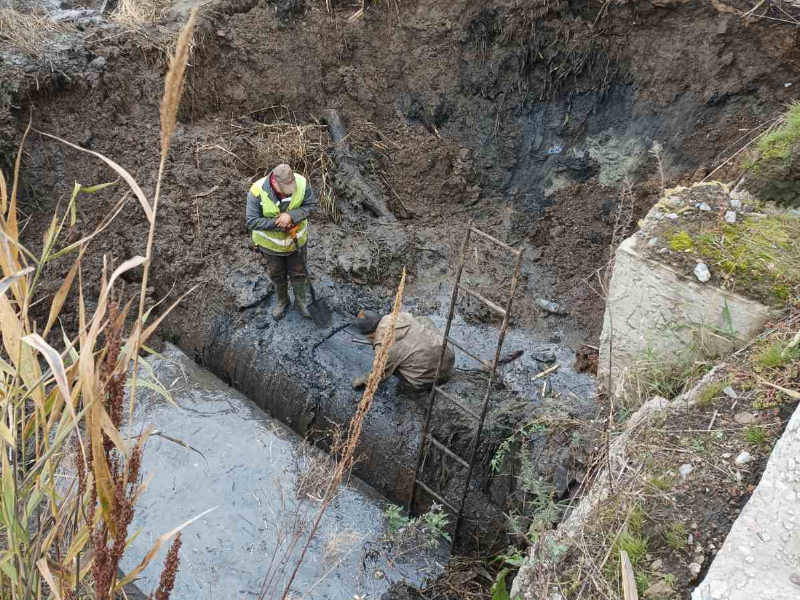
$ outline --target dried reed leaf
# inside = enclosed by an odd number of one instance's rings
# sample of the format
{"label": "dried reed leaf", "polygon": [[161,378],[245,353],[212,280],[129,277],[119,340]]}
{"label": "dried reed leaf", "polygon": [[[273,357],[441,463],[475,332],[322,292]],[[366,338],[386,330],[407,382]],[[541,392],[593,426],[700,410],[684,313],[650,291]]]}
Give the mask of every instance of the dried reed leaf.
{"label": "dried reed leaf", "polygon": [[71,406],[71,395],[63,362],[59,353],[53,348],[38,334],[36,333],[23,337],[22,341],[34,348],[42,354],[52,371],[58,387],[66,403]]}
{"label": "dried reed leaf", "polygon": [[24,332],[24,328],[17,313],[5,295],[0,295],[0,326],[2,330],[3,343],[8,357],[16,367],[19,374],[29,393],[38,407],[44,409],[44,394],[40,383],[41,371],[39,364],[36,360],[30,347],[21,343]]}
{"label": "dried reed leaf", "polygon": [[[130,174],[130,173],[114,161],[99,153],[78,146],[56,136],[39,131],[36,131],[40,134],[60,142],[72,148],[99,158],[117,172],[129,186],[136,196],[149,222],[152,223],[154,219],[154,215],[149,203],[139,185]],[[14,198],[12,193],[12,203]]]}
{"label": "dried reed leaf", "polygon": [[8,204],[8,197],[6,181],[2,171],[0,171],[0,218],[5,219],[6,212]]}
{"label": "dried reed leaf", "polygon": [[151,548],[142,560],[139,565],[129,572],[126,577],[119,581],[115,589],[120,589],[135,579],[147,566],[155,556],[162,545],[172,537],[187,526],[219,507],[215,506],[196,516],[170,531],[164,534],[157,539]]}
{"label": "dried reed leaf", "polygon": [[101,423],[102,429],[108,437],[124,456],[128,457],[128,452],[127,445],[122,438],[118,430],[111,421],[110,417],[106,410],[102,410]]}
{"label": "dried reed leaf", "polygon": [[[15,162],[11,195],[4,230],[14,243],[19,241],[17,206],[17,196],[19,184],[19,175],[24,145],[31,128],[32,114],[20,143]],[[12,259],[15,264],[18,260],[18,251],[16,246],[12,246],[10,250]]]}
{"label": "dried reed leaf", "polygon": [[21,278],[34,271],[33,267],[28,267],[12,275],[0,280],[0,294],[2,294],[12,285]]}
{"label": "dried reed leaf", "polygon": [[46,558],[42,558],[36,563],[39,570],[45,579],[50,589],[56,600],[62,600],[62,597],[59,591],[59,586],[57,586],[49,567]]}
{"label": "dried reed leaf", "polygon": [[182,90],[184,75],[190,52],[190,48],[197,17],[197,8],[193,8],[188,21],[182,30],[176,46],[175,54],[165,80],[165,90],[160,109],[161,123],[161,147],[162,157],[166,156],[175,124]]}
{"label": "dried reed leaf", "polygon": [[82,250],[54,296],[52,301],[47,323],[42,334],[42,338],[46,338],[49,332],[59,315],[68,295],[78,269],[79,264],[82,259],[83,252]]}

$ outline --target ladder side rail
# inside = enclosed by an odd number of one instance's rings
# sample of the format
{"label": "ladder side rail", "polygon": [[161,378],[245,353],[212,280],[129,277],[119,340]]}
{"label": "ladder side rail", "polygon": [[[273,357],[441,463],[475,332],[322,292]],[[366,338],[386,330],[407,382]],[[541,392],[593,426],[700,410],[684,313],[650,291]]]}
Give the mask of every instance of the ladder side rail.
{"label": "ladder side rail", "polygon": [[469,464],[469,468],[456,520],[456,525],[451,544],[451,551],[457,539],[461,523],[466,498],[468,494],[473,473],[483,427],[488,409],[490,396],[496,373],[509,320],[516,288],[518,284],[522,260],[525,252],[519,252],[515,266],[515,270],[509,294],[505,316],[503,321],[492,367],[489,377],[480,418],[472,443],[472,449]]}
{"label": "ladder side rail", "polygon": [[472,221],[470,221],[462,244],[460,260],[456,275],[452,293],[448,316],[433,384],[429,397],[423,433],[420,443],[414,477],[407,507],[409,514],[413,508],[420,471],[423,460],[426,443],[436,395],[436,389],[447,348],[447,342],[457,301],[460,280],[466,260],[466,255],[469,244],[472,227]]}

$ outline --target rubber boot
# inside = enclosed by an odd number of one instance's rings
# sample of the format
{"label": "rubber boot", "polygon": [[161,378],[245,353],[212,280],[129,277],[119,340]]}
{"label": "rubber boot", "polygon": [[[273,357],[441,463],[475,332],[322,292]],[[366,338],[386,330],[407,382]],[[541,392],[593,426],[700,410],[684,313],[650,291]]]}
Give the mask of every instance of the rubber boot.
{"label": "rubber boot", "polygon": [[290,304],[288,289],[288,283],[283,283],[285,284],[276,285],[276,301],[272,311],[272,315],[275,320],[280,320],[285,316],[286,310]]}
{"label": "rubber boot", "polygon": [[294,301],[294,307],[304,318],[311,319],[311,316],[306,306],[306,281],[292,281],[295,300]]}

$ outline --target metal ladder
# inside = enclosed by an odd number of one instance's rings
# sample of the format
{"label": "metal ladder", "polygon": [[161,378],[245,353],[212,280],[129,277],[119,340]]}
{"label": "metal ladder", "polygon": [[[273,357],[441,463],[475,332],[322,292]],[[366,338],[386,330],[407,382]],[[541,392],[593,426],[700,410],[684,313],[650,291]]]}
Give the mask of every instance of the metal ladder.
{"label": "metal ladder", "polygon": [[[423,490],[439,502],[457,514],[454,534],[451,539],[451,551],[456,542],[462,519],[465,502],[468,494],[485,419],[488,409],[491,389],[494,381],[511,312],[514,295],[518,282],[525,248],[516,249],[473,226],[474,222],[470,221],[462,246],[459,266],[457,270],[433,388],[429,396],[426,418],[415,471],[407,508],[410,513],[413,508],[418,488]],[[487,299],[476,291],[460,283],[472,233],[517,257],[515,269],[505,308]],[[489,363],[459,343],[450,338],[450,330],[460,290],[477,299],[502,316],[503,320],[493,362]],[[489,372],[489,376],[481,412],[478,414],[466,406],[455,396],[445,391],[437,384],[446,352],[447,344],[450,344],[478,362]],[[477,421],[477,424],[471,446],[470,461],[465,460],[429,434],[431,418],[437,396],[440,396]],[[428,443],[468,470],[459,506],[455,507],[434,490],[421,481],[421,473],[425,460]]]}

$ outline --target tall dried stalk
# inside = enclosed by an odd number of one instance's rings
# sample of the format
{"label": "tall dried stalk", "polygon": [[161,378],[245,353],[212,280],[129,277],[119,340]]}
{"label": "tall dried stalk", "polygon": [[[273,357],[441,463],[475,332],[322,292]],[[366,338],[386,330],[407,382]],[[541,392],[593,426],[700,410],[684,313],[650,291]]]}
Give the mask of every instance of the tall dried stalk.
{"label": "tall dried stalk", "polygon": [[[383,376],[389,352],[395,341],[396,334],[395,330],[396,320],[401,308],[405,284],[406,273],[404,268],[395,298],[388,331],[374,358],[372,369],[355,415],[351,422],[341,457],[338,462],[331,483],[326,492],[297,562],[280,598],[284,600],[289,596],[291,586],[303,562],[308,549],[314,538],[324,514],[337,493],[339,487],[345,478],[350,472],[354,463],[356,449],[361,433],[364,419],[371,407],[373,399]],[[259,600],[265,600],[268,590],[266,584],[262,589]]]}
{"label": "tall dried stalk", "polygon": [[161,129],[161,155],[155,193],[152,204],[150,222],[139,301],[138,316],[136,327],[137,351],[135,355],[130,397],[128,440],[130,444],[133,409],[133,402],[136,392],[139,356],[138,348],[140,347],[139,335],[144,325],[145,306],[155,230],[156,217],[165,167],[172,135],[177,121],[177,113],[183,88],[183,82],[190,51],[190,47],[197,18],[197,8],[193,8],[189,18],[180,35],[170,67],[165,80],[165,90],[160,107]]}
{"label": "tall dried stalk", "polygon": [[[110,276],[104,267],[94,314],[88,317],[82,290],[81,262],[87,245],[123,210],[124,198],[90,235],[56,250],[76,194],[101,189],[76,186],[71,203],[60,220],[57,210],[46,233],[39,257],[20,244],[17,198],[22,150],[29,127],[19,147],[9,196],[5,178],[0,176],[0,325],[2,344],[0,368],[0,476],[4,509],[0,517],[0,599],[41,600],[45,597],[74,598],[89,573],[94,577],[94,598],[115,598],[124,584],[136,578],[154,557],[163,544],[202,514],[159,537],[139,564],[121,582],[117,577],[117,565],[128,544],[127,533],[136,500],[145,488],[138,483],[141,455],[147,432],[135,447],[120,436],[124,379],[141,348],[176,302],[145,329],[142,311],[125,345],[122,329],[128,307],[120,309],[113,301],[114,285],[125,272],[149,263],[159,190],[165,162],[162,156],[158,187],[152,208],[132,175],[108,157],[43,133],[77,150],[95,156],[113,168],[130,187],[151,224],[147,256],[127,259]],[[75,251],[78,256],[52,300],[46,327],[42,330],[30,316],[28,309],[39,303],[34,297],[36,284],[48,263]],[[78,281],[78,333],[73,340],[63,334],[65,350],[58,352],[44,339],[61,312],[76,276]],[[59,469],[74,438],[77,480],[65,490]],[[168,90],[179,89],[185,66],[185,62],[169,80]],[[165,585],[178,565],[174,559],[165,566]],[[164,111],[169,132],[173,129],[176,110]],[[165,94],[175,104],[180,94]]]}

